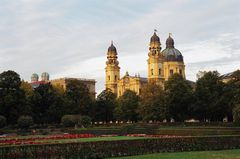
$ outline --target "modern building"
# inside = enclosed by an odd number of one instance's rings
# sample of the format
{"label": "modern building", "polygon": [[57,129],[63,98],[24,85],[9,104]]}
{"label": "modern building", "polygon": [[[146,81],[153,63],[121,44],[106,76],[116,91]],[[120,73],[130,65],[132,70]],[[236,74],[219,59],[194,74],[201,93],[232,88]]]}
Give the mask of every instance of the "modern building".
{"label": "modern building", "polygon": [[131,76],[127,73],[120,79],[120,69],[118,59],[118,55],[116,47],[112,43],[108,49],[107,54],[107,59],[105,71],[106,75],[105,88],[109,89],[119,97],[127,90],[135,91],[138,95],[141,94],[141,88],[149,82],[152,82],[162,86],[164,86],[164,82],[170,78],[174,73],[180,73],[185,79],[185,67],[183,57],[180,51],[174,47],[174,40],[170,34],[166,41],[166,48],[162,51],[160,39],[155,30],[154,33],[150,40],[148,55],[147,64],[148,62],[148,77],[144,78],[139,76],[140,75]]}

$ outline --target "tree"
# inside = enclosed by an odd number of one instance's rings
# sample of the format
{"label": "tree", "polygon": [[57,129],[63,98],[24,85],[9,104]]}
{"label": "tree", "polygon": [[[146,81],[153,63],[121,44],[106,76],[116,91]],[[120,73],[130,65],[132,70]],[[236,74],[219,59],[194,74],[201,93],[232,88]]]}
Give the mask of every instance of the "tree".
{"label": "tree", "polygon": [[238,70],[234,72],[233,75],[231,82],[234,83],[235,88],[234,93],[233,103],[236,105],[239,105],[240,103],[240,70]]}
{"label": "tree", "polygon": [[166,80],[165,86],[167,110],[169,114],[168,114],[170,118],[172,118],[176,121],[181,121],[181,122],[189,118],[190,115],[189,110],[189,109],[192,103],[193,95],[193,91],[191,86],[188,81],[187,81],[179,74],[175,74],[169,78],[167,82]]}
{"label": "tree", "polygon": [[224,85],[222,98],[221,98],[224,103],[224,104],[227,110],[226,113],[227,118],[228,116],[228,121],[233,121],[233,110],[236,106],[236,105],[240,104],[240,70],[238,70],[233,73],[230,81],[229,81],[225,84]]}
{"label": "tree", "polygon": [[12,71],[8,70],[10,71],[6,71],[0,74],[0,114],[4,115],[7,119],[7,123],[11,124],[15,124],[16,123],[19,116],[29,114],[29,109],[27,103],[26,105],[26,100],[24,92],[20,87],[21,83],[20,77],[16,72]]}
{"label": "tree", "polygon": [[68,108],[67,113],[69,114],[73,114],[88,115],[91,109],[93,104],[93,100],[91,96],[87,87],[82,81],[73,79],[67,82],[66,91],[66,95],[68,103]]}
{"label": "tree", "polygon": [[31,84],[22,80],[21,82],[20,89],[24,92],[25,100],[25,105],[26,109],[25,112],[27,112],[23,115],[32,115],[32,111],[31,107],[32,109],[31,104],[31,100],[30,100],[34,93],[33,88]]}
{"label": "tree", "polygon": [[6,124],[6,118],[4,116],[0,115],[0,128],[4,128],[2,127],[6,126],[7,122]]}
{"label": "tree", "polygon": [[103,91],[97,96],[95,112],[95,121],[102,121],[106,122],[113,121],[114,119],[113,113],[116,106],[116,96],[115,94],[110,91],[112,90],[107,89]]}
{"label": "tree", "polygon": [[34,120],[39,124],[55,123],[59,123],[63,114],[65,111],[64,107],[65,105],[64,97],[59,94],[55,91],[50,83],[46,83],[48,84],[40,84],[39,87],[36,88],[35,87],[33,96],[31,98],[31,102]]}
{"label": "tree", "polygon": [[91,121],[92,119],[88,116],[82,116],[81,119],[80,123],[82,127],[83,126],[85,128],[90,126],[91,125]]}
{"label": "tree", "polygon": [[238,122],[239,124],[240,120],[240,104],[236,105],[233,109],[233,120],[234,122]]}
{"label": "tree", "polygon": [[51,123],[60,123],[61,121],[61,117],[66,114],[67,114],[66,110],[68,109],[67,100],[65,95],[63,91],[55,87],[52,87],[53,95],[52,103],[50,105],[47,111],[48,117],[49,115],[48,120],[48,122]]}
{"label": "tree", "polygon": [[31,86],[32,85],[27,82],[22,80],[21,83],[20,87],[24,92],[26,96],[26,98],[28,98],[32,96],[34,92],[33,89],[33,87]]}
{"label": "tree", "polygon": [[21,82],[19,74],[16,73],[16,72],[9,70],[10,71],[5,71],[0,74],[0,87],[1,89],[9,91],[10,90],[16,90],[20,88]]}
{"label": "tree", "polygon": [[222,81],[221,81],[219,77],[219,73],[216,71],[210,71],[206,73],[203,76],[197,80],[196,84],[196,88],[195,92],[196,102],[192,110],[193,111],[196,118],[202,121],[210,120],[211,121],[222,121],[222,120],[226,115],[227,109],[223,99],[223,91],[224,85]]}
{"label": "tree", "polygon": [[139,106],[139,98],[136,92],[130,90],[126,90],[123,95],[118,98],[117,102],[118,104],[115,110],[115,113],[117,117],[119,120],[130,121],[134,121],[136,122],[138,120],[139,116],[137,112],[137,110]]}
{"label": "tree", "polygon": [[148,83],[147,85],[143,87],[142,92],[143,92],[140,97],[140,106],[138,110],[139,113],[142,119],[145,121],[153,120],[154,121],[161,121],[165,119],[166,119],[166,114],[165,95],[164,90],[163,92],[162,87],[153,83]]}

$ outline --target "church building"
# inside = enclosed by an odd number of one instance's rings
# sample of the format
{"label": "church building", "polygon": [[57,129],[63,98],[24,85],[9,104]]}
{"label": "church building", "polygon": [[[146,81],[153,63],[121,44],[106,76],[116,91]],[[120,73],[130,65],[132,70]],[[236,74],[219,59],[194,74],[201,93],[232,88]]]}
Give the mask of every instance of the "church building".
{"label": "church building", "polygon": [[180,51],[174,47],[174,41],[170,34],[166,41],[166,48],[162,50],[161,45],[160,39],[155,30],[154,33],[150,40],[148,56],[147,62],[148,64],[148,77],[146,78],[140,77],[140,75],[131,76],[127,73],[120,79],[120,69],[118,59],[118,55],[116,47],[112,43],[108,49],[107,56],[106,69],[105,67],[106,75],[106,81],[105,83],[106,89],[110,89],[113,93],[117,94],[118,97],[122,95],[126,90],[130,90],[135,91],[139,96],[141,93],[141,88],[149,82],[152,82],[159,85],[164,86],[164,82],[170,78],[174,73],[180,73],[185,79],[185,67],[183,57]]}

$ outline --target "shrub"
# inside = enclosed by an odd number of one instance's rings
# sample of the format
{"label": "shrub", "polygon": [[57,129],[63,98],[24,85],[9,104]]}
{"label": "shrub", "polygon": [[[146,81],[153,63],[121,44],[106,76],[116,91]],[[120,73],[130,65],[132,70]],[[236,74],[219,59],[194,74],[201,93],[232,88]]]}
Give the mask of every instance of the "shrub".
{"label": "shrub", "polygon": [[88,116],[83,116],[82,115],[81,120],[80,122],[83,127],[89,127],[91,124],[91,118]]}
{"label": "shrub", "polygon": [[31,116],[20,116],[18,119],[17,124],[18,122],[18,127],[22,129],[26,129],[30,127],[30,126],[34,124],[33,119]]}
{"label": "shrub", "polygon": [[81,121],[81,116],[79,115],[64,115],[61,120],[61,123],[66,127],[72,127],[79,124]]}
{"label": "shrub", "polygon": [[0,128],[4,128],[2,127],[6,126],[6,118],[4,116],[0,115]]}
{"label": "shrub", "polygon": [[91,118],[88,116],[72,115],[64,115],[61,120],[62,124],[66,127],[72,127],[76,125],[80,126],[87,127],[90,125],[91,125]]}

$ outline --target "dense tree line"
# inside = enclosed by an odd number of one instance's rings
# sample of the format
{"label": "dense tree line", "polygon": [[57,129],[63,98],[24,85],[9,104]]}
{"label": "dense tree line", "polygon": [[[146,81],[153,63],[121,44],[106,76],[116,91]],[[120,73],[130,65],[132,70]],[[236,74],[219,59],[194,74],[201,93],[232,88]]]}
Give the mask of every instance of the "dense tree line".
{"label": "dense tree line", "polygon": [[[231,80],[226,83],[222,82],[222,79],[217,71],[210,71],[205,73],[204,76],[198,79],[195,84],[182,78],[182,76],[178,74],[174,74],[169,80],[165,82],[165,87],[163,88],[157,85],[150,83],[145,86],[139,98],[135,98],[132,94],[136,94],[128,89],[118,100],[118,107],[116,107],[117,112],[115,116],[120,120],[125,120],[134,121],[139,120],[150,121],[162,121],[164,120],[169,121],[172,119],[179,122],[191,119],[195,119],[203,122],[208,121],[219,122],[223,121],[223,118],[227,117],[229,121],[240,121],[240,71],[238,70],[233,73]],[[132,112],[132,116],[138,117],[134,119],[129,119],[126,115],[130,112]],[[133,108],[133,103],[135,103]]]}
{"label": "dense tree line", "polygon": [[143,87],[142,93],[139,97],[135,92],[128,90],[119,98],[109,90],[102,91],[95,99],[91,96],[87,87],[80,80],[72,80],[67,83],[66,90],[60,87],[49,84],[41,84],[34,90],[30,84],[21,80],[19,75],[13,71],[5,71],[0,74],[0,114],[2,122],[6,119],[7,124],[12,125],[16,124],[20,116],[29,116],[33,118],[34,123],[42,125],[60,123],[61,119],[64,115],[74,115],[89,116],[93,122],[130,121],[134,122],[141,121],[169,121],[173,119],[180,122],[193,118],[202,121],[222,121],[224,117],[228,117],[229,121],[240,121],[240,71],[235,72],[231,81],[223,83],[218,72],[214,71],[206,72],[203,77],[199,78],[194,85],[177,74],[175,74],[165,83],[164,88],[160,86],[150,83]]}
{"label": "dense tree line", "polygon": [[13,125],[17,123],[18,118],[22,116],[31,116],[36,124],[49,124],[60,123],[62,116],[68,114],[91,115],[91,111],[94,104],[94,99],[90,94],[87,86],[78,80],[72,80],[67,83],[66,90],[64,90],[60,87],[56,86],[52,86],[50,83],[44,84],[40,84],[37,88],[33,89],[29,83],[22,81],[17,73],[13,71],[6,71],[0,74],[0,115],[4,116],[7,120],[7,124]]}

